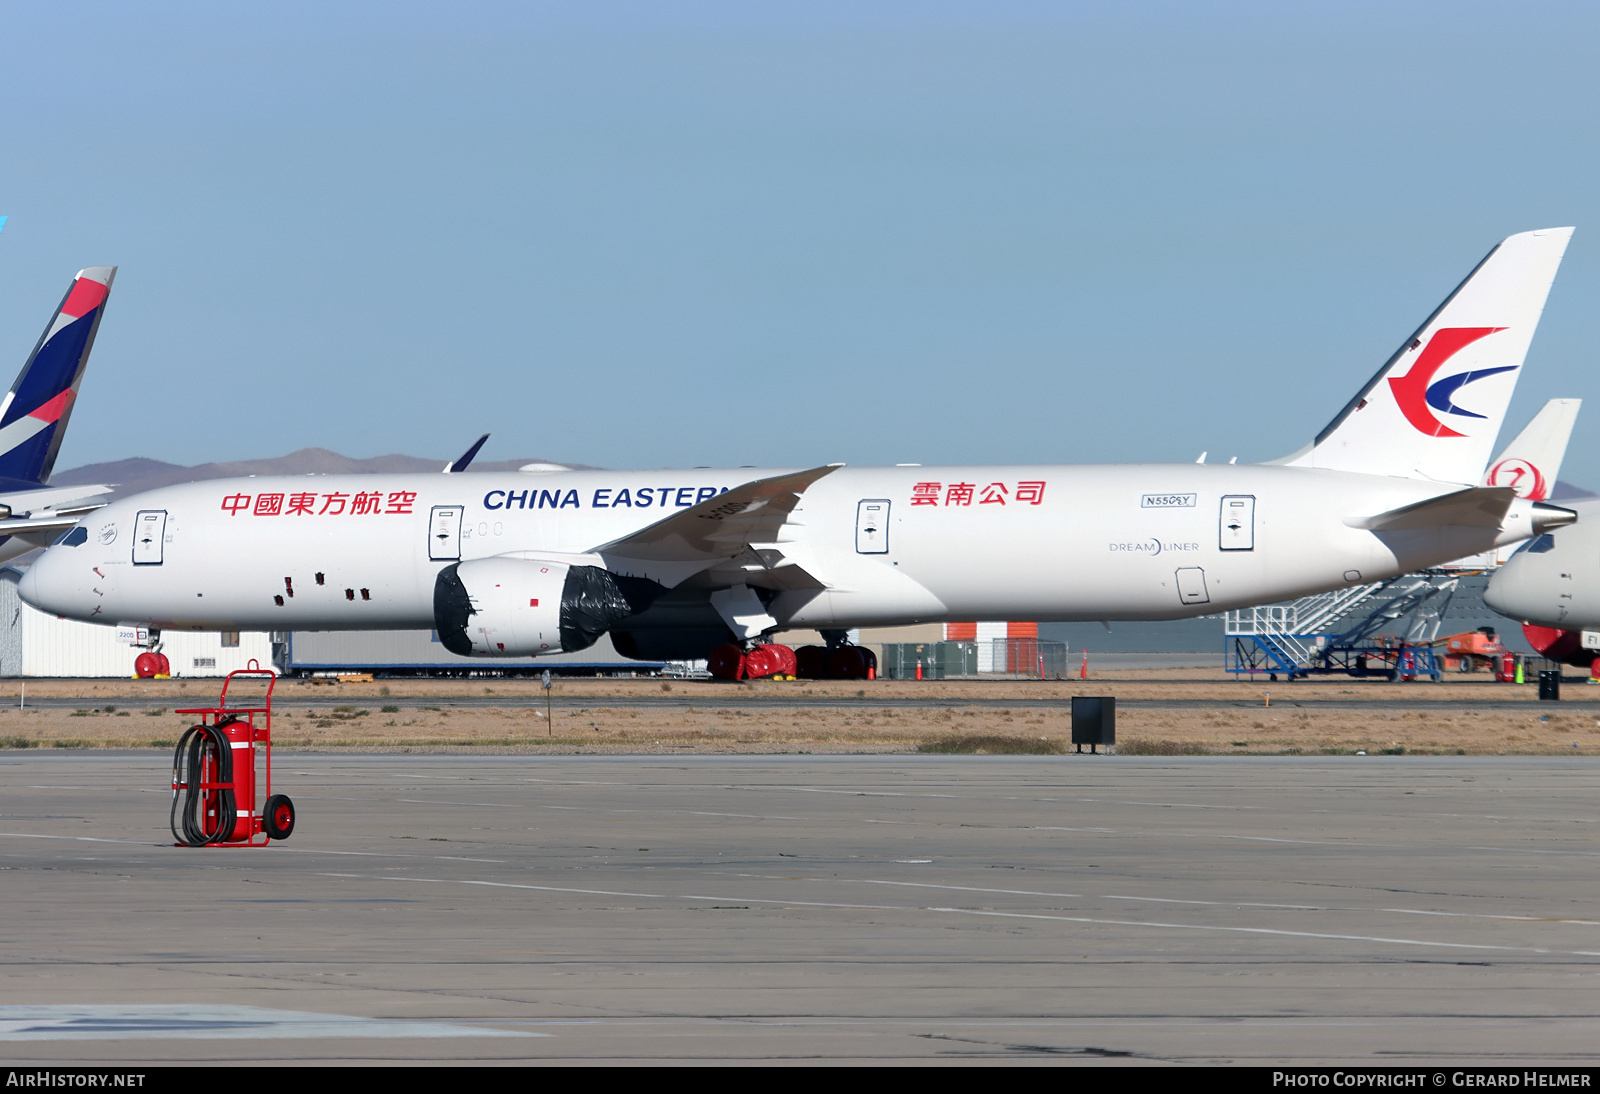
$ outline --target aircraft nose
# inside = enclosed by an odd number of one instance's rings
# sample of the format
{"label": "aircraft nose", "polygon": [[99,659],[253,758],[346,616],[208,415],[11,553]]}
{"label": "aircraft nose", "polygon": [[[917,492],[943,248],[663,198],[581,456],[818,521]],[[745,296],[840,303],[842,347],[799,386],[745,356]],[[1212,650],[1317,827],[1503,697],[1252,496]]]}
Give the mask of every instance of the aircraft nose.
{"label": "aircraft nose", "polygon": [[1550,617],[1556,600],[1556,590],[1543,586],[1555,584],[1547,578],[1541,582],[1540,567],[1528,566],[1528,559],[1518,556],[1511,559],[1494,574],[1483,594],[1484,603],[1492,610],[1507,617],[1524,621]]}
{"label": "aircraft nose", "polygon": [[62,600],[64,590],[60,578],[62,560],[58,556],[57,548],[48,549],[23,573],[18,582],[18,593],[23,602],[39,610],[59,615],[69,614],[68,606]]}
{"label": "aircraft nose", "polygon": [[38,598],[39,576],[40,564],[45,560],[42,556],[21,575],[18,584],[18,593],[21,599],[30,606],[43,610]]}
{"label": "aircraft nose", "polygon": [[1484,603],[1492,610],[1502,615],[1511,616],[1515,615],[1516,605],[1503,584],[1497,586],[1496,579],[1500,575],[1496,575],[1490,582],[1483,594]]}

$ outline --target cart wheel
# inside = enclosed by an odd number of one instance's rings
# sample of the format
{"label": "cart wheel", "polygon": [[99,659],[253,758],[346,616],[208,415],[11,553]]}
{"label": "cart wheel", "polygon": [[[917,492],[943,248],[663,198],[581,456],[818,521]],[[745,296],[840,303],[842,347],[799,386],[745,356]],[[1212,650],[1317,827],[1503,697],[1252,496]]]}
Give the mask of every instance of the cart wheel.
{"label": "cart wheel", "polygon": [[265,804],[264,817],[265,831],[270,838],[276,840],[285,840],[292,834],[295,824],[295,810],[291,799],[285,795],[272,795]]}

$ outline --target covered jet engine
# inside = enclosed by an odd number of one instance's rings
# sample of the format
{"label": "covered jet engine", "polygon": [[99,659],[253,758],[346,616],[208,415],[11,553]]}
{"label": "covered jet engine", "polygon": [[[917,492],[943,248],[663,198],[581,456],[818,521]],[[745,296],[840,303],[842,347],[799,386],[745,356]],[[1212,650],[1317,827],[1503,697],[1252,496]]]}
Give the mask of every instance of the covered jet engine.
{"label": "covered jet engine", "polygon": [[462,656],[522,657],[586,649],[615,624],[643,609],[664,589],[653,582],[614,575],[602,568],[535,558],[493,557],[452,564],[439,572],[434,589],[434,621],[441,643],[451,652]]}

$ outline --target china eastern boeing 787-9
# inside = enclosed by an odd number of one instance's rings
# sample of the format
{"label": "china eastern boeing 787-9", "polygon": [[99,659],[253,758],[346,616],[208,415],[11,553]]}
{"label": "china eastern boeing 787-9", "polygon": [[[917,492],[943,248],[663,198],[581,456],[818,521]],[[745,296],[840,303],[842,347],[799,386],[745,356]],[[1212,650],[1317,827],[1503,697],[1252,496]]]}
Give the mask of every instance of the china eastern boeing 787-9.
{"label": "china eastern boeing 787-9", "polygon": [[1563,227],[1514,235],[1499,244],[1303,450],[1267,464],[1048,465],[661,471],[555,471],[252,478],[183,484],[118,501],[75,526],[26,573],[19,590],[29,604],[73,619],[170,629],[435,629],[451,651],[491,659],[579,650],[607,633],[623,655],[649,659],[700,658],[719,648],[750,651],[784,628],[819,628],[840,642],[846,628],[930,621],[1171,619],[1268,602],[1389,577],[1516,542],[1573,520],[1571,511],[1479,483],[1571,231]]}

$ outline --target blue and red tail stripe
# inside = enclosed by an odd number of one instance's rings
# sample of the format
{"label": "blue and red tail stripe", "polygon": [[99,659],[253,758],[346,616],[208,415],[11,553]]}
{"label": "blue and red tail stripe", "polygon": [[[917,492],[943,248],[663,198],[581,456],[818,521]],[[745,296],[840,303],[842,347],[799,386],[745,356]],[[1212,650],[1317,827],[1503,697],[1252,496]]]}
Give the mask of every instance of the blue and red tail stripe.
{"label": "blue and red tail stripe", "polygon": [[0,408],[0,490],[44,484],[52,470],[89,357],[115,273],[116,267],[92,267],[79,272]]}

